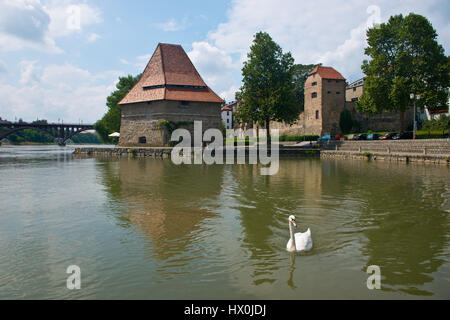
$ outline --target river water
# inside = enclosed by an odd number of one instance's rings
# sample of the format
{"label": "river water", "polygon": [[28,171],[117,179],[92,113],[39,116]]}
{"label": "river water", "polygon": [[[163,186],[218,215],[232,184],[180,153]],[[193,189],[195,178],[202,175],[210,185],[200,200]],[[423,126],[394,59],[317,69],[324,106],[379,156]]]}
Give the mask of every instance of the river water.
{"label": "river water", "polygon": [[[170,160],[78,158],[72,155],[74,145],[63,148],[54,146],[13,147],[1,146],[0,151],[0,299],[412,299],[417,298],[450,299],[450,219],[450,169],[446,166],[377,162],[307,159],[281,159],[279,173],[273,176],[261,176],[258,165],[173,165]],[[309,253],[290,254],[285,249],[289,237],[288,216],[296,214],[299,232],[311,228],[314,246]],[[66,288],[67,267],[75,264],[81,269],[81,290],[70,290]],[[367,267],[378,265],[381,273],[381,290],[369,290]]]}

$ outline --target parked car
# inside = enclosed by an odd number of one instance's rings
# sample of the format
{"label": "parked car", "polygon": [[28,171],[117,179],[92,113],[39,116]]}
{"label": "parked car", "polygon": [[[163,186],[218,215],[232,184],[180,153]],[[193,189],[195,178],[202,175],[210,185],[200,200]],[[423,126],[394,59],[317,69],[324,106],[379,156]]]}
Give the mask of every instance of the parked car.
{"label": "parked car", "polygon": [[359,134],[355,136],[354,139],[355,140],[367,140],[367,135],[365,134]]}
{"label": "parked car", "polygon": [[389,133],[387,133],[379,138],[381,140],[392,140],[393,138],[397,133],[393,132]]}
{"label": "parked car", "polygon": [[379,140],[380,136],[379,134],[370,134],[367,136],[367,140]]}
{"label": "parked car", "polygon": [[400,132],[402,133],[398,133],[391,139],[395,140],[408,139],[413,139],[413,133],[411,132]]}
{"label": "parked car", "polygon": [[331,136],[329,135],[325,135],[323,136],[319,138],[318,137],[318,141],[327,141],[331,140]]}
{"label": "parked car", "polygon": [[335,136],[335,140],[348,140],[346,139],[348,138],[343,135],[338,134],[338,135]]}

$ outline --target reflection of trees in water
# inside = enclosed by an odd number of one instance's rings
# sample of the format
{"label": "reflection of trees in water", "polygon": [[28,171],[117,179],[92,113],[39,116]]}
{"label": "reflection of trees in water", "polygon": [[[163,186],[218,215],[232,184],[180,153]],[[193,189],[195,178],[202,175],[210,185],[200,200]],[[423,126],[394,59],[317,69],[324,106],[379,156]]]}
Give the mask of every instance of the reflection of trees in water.
{"label": "reflection of trees in water", "polygon": [[445,261],[448,227],[447,213],[441,210],[441,206],[444,200],[442,194],[447,194],[446,185],[449,177],[447,168],[430,166],[414,166],[401,164],[383,163],[376,163],[368,164],[364,162],[345,163],[341,161],[340,165],[343,170],[364,177],[359,184],[355,184],[355,193],[365,200],[366,204],[359,219],[368,241],[363,250],[363,254],[368,257],[367,266],[363,267],[364,272],[369,265],[380,265],[382,277],[382,289],[388,291],[400,291],[415,295],[434,295],[420,287],[433,281],[432,273],[436,271]]}
{"label": "reflection of trees in water", "polygon": [[186,252],[193,241],[197,233],[202,231],[202,221],[207,218],[212,217],[213,213],[202,207],[205,202],[219,195],[222,182],[222,174],[223,168],[219,166],[175,166],[169,161],[150,159],[119,159],[121,160],[100,162],[103,174],[103,182],[106,189],[114,200],[125,204],[127,209],[117,215],[121,225],[128,226],[124,221],[140,230],[145,236],[145,240],[157,258],[164,260]]}
{"label": "reflection of trees in water", "polygon": [[[320,162],[316,160],[283,160],[280,164],[280,169],[277,175],[271,176],[260,176],[259,166],[233,166],[232,174],[240,189],[237,191],[241,224],[243,232],[242,246],[250,252],[250,268],[252,272],[251,276],[254,284],[272,283],[278,280],[278,275],[273,275],[280,267],[279,261],[290,257],[284,249],[289,237],[288,228],[288,216],[298,211],[300,202],[308,202],[304,194],[320,196],[321,181],[320,176]],[[286,231],[281,244],[279,229]],[[292,284],[292,272],[290,276]]]}

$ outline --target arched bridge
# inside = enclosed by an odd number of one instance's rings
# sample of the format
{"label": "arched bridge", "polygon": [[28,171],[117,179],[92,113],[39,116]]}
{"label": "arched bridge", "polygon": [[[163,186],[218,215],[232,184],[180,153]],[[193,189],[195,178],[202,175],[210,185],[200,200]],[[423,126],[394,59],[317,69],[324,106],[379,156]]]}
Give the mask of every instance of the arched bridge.
{"label": "arched bridge", "polygon": [[20,122],[16,122],[0,121],[0,128],[4,128],[8,129],[8,130],[0,134],[0,140],[1,140],[16,132],[27,129],[31,129],[38,130],[44,133],[46,133],[53,137],[59,145],[65,145],[67,140],[80,133],[84,131],[94,129],[93,125],[83,124],[77,124],[43,123],[36,122],[34,123]]}

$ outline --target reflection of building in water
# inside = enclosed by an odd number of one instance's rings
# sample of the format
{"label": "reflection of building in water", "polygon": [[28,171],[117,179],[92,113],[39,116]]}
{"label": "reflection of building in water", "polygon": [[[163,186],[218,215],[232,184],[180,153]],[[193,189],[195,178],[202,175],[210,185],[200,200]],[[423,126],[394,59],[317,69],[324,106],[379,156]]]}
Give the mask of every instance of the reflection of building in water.
{"label": "reflection of building in water", "polygon": [[360,225],[364,226],[363,233],[367,239],[362,251],[363,255],[367,257],[367,265],[364,270],[370,265],[380,265],[382,276],[382,290],[403,292],[414,295],[433,295],[424,286],[434,281],[432,274],[438,270],[445,262],[444,258],[447,253],[448,213],[442,210],[442,205],[445,200],[442,196],[446,191],[446,183],[442,175],[448,175],[448,171],[440,167],[432,167],[420,165],[409,166],[393,163],[374,163],[368,166],[366,162],[344,162],[340,163],[340,171],[345,172],[347,167],[349,172],[355,173],[355,166],[364,173],[365,183],[359,186],[360,190],[351,196],[361,198],[366,204],[358,218]]}
{"label": "reflection of building in water", "polygon": [[[115,197],[127,204],[128,210],[120,219],[125,219],[142,232],[157,258],[164,259],[186,251],[188,246],[194,239],[197,232],[202,230],[202,221],[215,215],[202,207],[203,203],[212,199],[220,193],[223,167],[219,166],[199,166],[179,167],[174,165],[169,161],[146,159],[135,160],[122,158],[119,162],[119,175],[109,176],[104,179]],[[106,166],[115,164],[111,162]]]}

